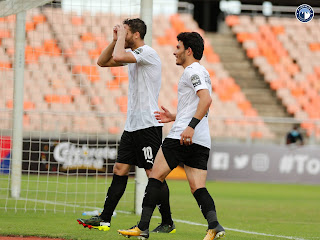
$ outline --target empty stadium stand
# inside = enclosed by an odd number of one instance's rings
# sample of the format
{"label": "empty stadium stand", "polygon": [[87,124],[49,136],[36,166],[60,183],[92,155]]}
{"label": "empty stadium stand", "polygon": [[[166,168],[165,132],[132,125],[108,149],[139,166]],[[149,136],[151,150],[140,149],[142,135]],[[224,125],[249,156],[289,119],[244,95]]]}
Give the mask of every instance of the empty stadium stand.
{"label": "empty stadium stand", "polygon": [[[222,63],[238,85],[239,85],[242,91],[255,109],[256,109],[259,116],[264,117],[272,117],[285,118],[290,117],[290,115],[278,100],[274,92],[270,89],[268,84],[264,81],[263,76],[259,73],[246,53],[246,45],[242,46],[229,28],[224,28],[224,31],[217,33],[212,33],[208,35],[214,48],[219,55]],[[275,123],[269,122],[266,123],[272,132],[279,138],[284,137],[288,128],[288,124],[284,123]]]}
{"label": "empty stadium stand", "polygon": [[257,69],[263,76],[264,80],[270,87],[286,109],[288,113],[299,121],[302,121],[301,125],[306,131],[308,136],[313,135],[319,138],[319,125],[307,120],[319,120],[320,116],[319,105],[320,96],[319,79],[319,58],[320,56],[318,47],[319,33],[312,30],[319,26],[319,19],[315,19],[310,24],[306,25],[302,24],[294,18],[290,18],[270,17],[268,18],[256,16],[252,17],[246,16],[228,16],[226,22],[232,29],[239,43],[241,43],[246,52],[248,58],[250,58]]}
{"label": "empty stadium stand", "polygon": [[[293,39],[292,25],[290,20],[278,22],[274,19],[266,20],[258,18],[230,16],[225,20],[235,36],[230,33],[228,38],[215,35],[213,39],[201,30],[189,14],[179,14],[170,16],[155,16],[153,24],[153,46],[161,57],[163,70],[162,75],[163,81],[158,104],[175,111],[177,104],[177,84],[183,68],[175,65],[174,51],[176,44],[176,35],[183,31],[196,31],[201,33],[205,40],[204,58],[200,61],[208,70],[211,76],[213,89],[210,122],[211,128],[211,136],[218,139],[245,139],[274,140],[278,135],[277,130],[264,122],[262,117],[269,116],[283,117],[291,114],[298,120],[319,117],[317,113],[312,115],[319,103],[319,89],[320,65],[311,67],[312,61],[307,65],[298,59],[294,49],[297,39]],[[26,63],[24,93],[24,118],[23,122],[25,131],[34,131],[86,133],[103,133],[116,135],[121,133],[125,120],[128,83],[128,75],[126,67],[114,68],[99,68],[95,61],[111,39],[110,33],[113,26],[126,17],[103,14],[93,16],[89,13],[80,16],[72,13],[66,13],[58,8],[28,10],[26,29],[26,48],[25,59]],[[4,112],[1,123],[0,129],[11,129],[13,79],[14,29],[15,20],[13,16],[0,19],[0,76],[7,81],[0,81],[0,93],[5,97],[0,100],[0,107]],[[308,41],[300,51],[308,51],[318,57],[320,43]],[[302,124],[305,129],[311,129],[309,121]],[[243,45],[242,49],[235,45],[235,38]],[[306,92],[310,98],[307,103],[302,97]],[[166,136],[171,125],[167,124],[164,130]],[[221,42],[229,43],[228,47],[222,47]],[[280,107],[275,96],[284,104]],[[303,83],[306,76],[308,84]],[[235,60],[239,65],[234,64],[231,60]],[[288,110],[283,111],[283,106]],[[317,135],[320,131],[318,127]]]}

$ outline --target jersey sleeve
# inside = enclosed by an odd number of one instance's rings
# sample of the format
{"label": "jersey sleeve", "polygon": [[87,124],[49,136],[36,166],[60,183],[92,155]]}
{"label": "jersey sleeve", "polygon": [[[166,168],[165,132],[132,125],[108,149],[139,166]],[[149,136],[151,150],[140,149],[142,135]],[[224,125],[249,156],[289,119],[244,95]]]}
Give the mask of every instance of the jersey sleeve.
{"label": "jersey sleeve", "polygon": [[155,59],[156,59],[153,52],[151,51],[147,51],[150,49],[146,48],[140,47],[132,51],[132,53],[136,59],[137,63],[140,64],[154,64],[156,63]]}
{"label": "jersey sleeve", "polygon": [[189,71],[188,74],[188,80],[187,82],[189,86],[193,88],[195,92],[196,92],[202,89],[208,89],[207,85],[205,81],[205,78],[202,72],[193,71]]}

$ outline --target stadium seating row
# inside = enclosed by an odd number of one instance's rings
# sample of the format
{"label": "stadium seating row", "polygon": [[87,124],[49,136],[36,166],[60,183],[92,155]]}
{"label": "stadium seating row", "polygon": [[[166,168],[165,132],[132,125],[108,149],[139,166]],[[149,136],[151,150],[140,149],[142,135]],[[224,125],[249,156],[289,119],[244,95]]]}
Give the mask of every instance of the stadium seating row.
{"label": "stadium seating row", "polygon": [[[125,118],[128,82],[127,68],[101,68],[96,65],[97,57],[111,39],[112,26],[122,20],[126,16],[116,16],[105,14],[94,15],[84,14],[80,16],[73,13],[66,13],[58,8],[47,8],[28,11],[26,30],[26,58],[24,106],[25,111],[24,128],[30,131],[62,131],[119,134],[123,127]],[[186,14],[169,16],[159,16],[154,18],[153,27],[153,46],[159,54],[163,65],[163,80],[159,103],[174,111],[177,104],[177,89],[178,77],[184,69],[175,65],[173,53],[176,43],[176,36],[178,32],[191,30],[200,32],[205,40],[204,58],[201,62],[208,70],[211,76],[213,89],[213,97],[211,125],[211,137],[230,137],[245,138],[249,135],[254,138],[272,138],[273,135],[260,118],[234,80],[227,72],[204,33],[190,15]],[[284,102],[288,101],[288,110],[292,111],[297,116],[305,116],[306,110],[300,109],[296,110],[292,101],[302,92],[285,91],[277,85],[280,73],[286,76],[296,76],[300,69],[299,63],[290,62],[290,56],[278,38],[285,33],[285,28],[275,24],[268,26],[264,18],[251,19],[231,16],[225,19],[237,35],[238,40],[243,43],[249,56],[268,80],[279,92]],[[11,16],[0,20],[0,75],[9,80],[2,84],[1,90],[5,97],[0,102],[0,109],[12,110],[13,75],[12,70],[14,47],[13,35],[15,19]],[[309,51],[317,52],[317,43],[310,43]],[[315,84],[318,76],[315,72],[309,80]],[[7,128],[11,124],[4,120],[0,128]],[[165,127],[166,134],[171,125]]]}
{"label": "stadium seating row", "polygon": [[254,64],[263,75],[265,80],[276,93],[289,113],[293,115],[298,121],[303,121],[301,125],[306,130],[308,135],[315,134],[318,138],[320,135],[320,126],[310,122],[309,119],[320,119],[320,71],[319,33],[313,30],[319,25],[320,21],[316,19],[309,24],[305,25],[293,18],[284,18],[272,17],[268,18],[262,17],[236,16],[228,16],[226,22],[231,28],[246,51],[248,57],[252,59]]}

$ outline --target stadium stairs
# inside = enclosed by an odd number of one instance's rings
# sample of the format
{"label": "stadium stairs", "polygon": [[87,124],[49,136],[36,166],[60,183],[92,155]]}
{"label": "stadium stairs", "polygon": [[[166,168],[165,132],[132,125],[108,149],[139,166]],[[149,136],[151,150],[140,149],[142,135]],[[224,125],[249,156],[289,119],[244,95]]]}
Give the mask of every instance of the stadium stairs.
{"label": "stadium stairs", "polygon": [[[253,108],[257,110],[260,117],[291,117],[284,107],[264,80],[262,75],[257,70],[250,59],[246,55],[245,51],[237,40],[236,37],[226,25],[221,25],[222,30],[218,33],[207,33],[207,36],[215,50],[215,51],[220,57],[220,59],[225,68],[240,87],[242,91],[251,103]],[[282,140],[288,129],[288,124],[272,123],[266,123],[271,131],[275,134],[276,139]]]}

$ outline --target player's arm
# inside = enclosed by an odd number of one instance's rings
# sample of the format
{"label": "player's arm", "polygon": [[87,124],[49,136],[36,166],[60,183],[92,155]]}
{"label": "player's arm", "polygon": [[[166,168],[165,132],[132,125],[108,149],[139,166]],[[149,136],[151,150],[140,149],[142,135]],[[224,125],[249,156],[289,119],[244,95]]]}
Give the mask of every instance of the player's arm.
{"label": "player's arm", "polygon": [[117,63],[123,64],[124,63],[136,63],[137,61],[133,54],[131,52],[127,52],[125,49],[125,40],[127,33],[127,31],[122,24],[118,28],[117,33],[118,39],[115,45],[115,47],[113,53],[113,60]]}
{"label": "player's arm", "polygon": [[116,41],[113,41],[108,45],[106,49],[105,48],[99,57],[97,64],[101,67],[109,67],[122,66],[123,64],[115,62],[112,56],[114,50],[115,44],[116,46]]}
{"label": "player's arm", "polygon": [[116,25],[113,29],[113,41],[108,45],[106,49],[105,48],[99,57],[97,63],[100,67],[109,67],[122,66],[123,64],[115,62],[112,55],[113,55],[114,49],[118,38],[117,35],[118,28]]}
{"label": "player's arm", "polygon": [[197,91],[197,96],[199,97],[199,101],[196,112],[194,116],[194,118],[196,118],[200,120],[206,115],[212,102],[212,97],[211,99],[210,93],[208,89],[202,89]]}
{"label": "player's arm", "polygon": [[[196,94],[199,97],[199,101],[196,112],[186,129],[181,133],[180,144],[183,145],[183,144],[188,145],[192,144],[192,138],[194,134],[194,130],[196,126],[200,121],[207,113],[211,104],[212,100],[210,93],[208,89],[199,89]],[[186,140],[190,138],[190,141]]]}
{"label": "player's arm", "polygon": [[156,111],[154,112],[155,116],[159,123],[169,123],[167,122],[175,121],[176,117],[176,114],[173,114],[169,112],[169,110],[162,106],[161,107],[163,111],[164,112]]}

